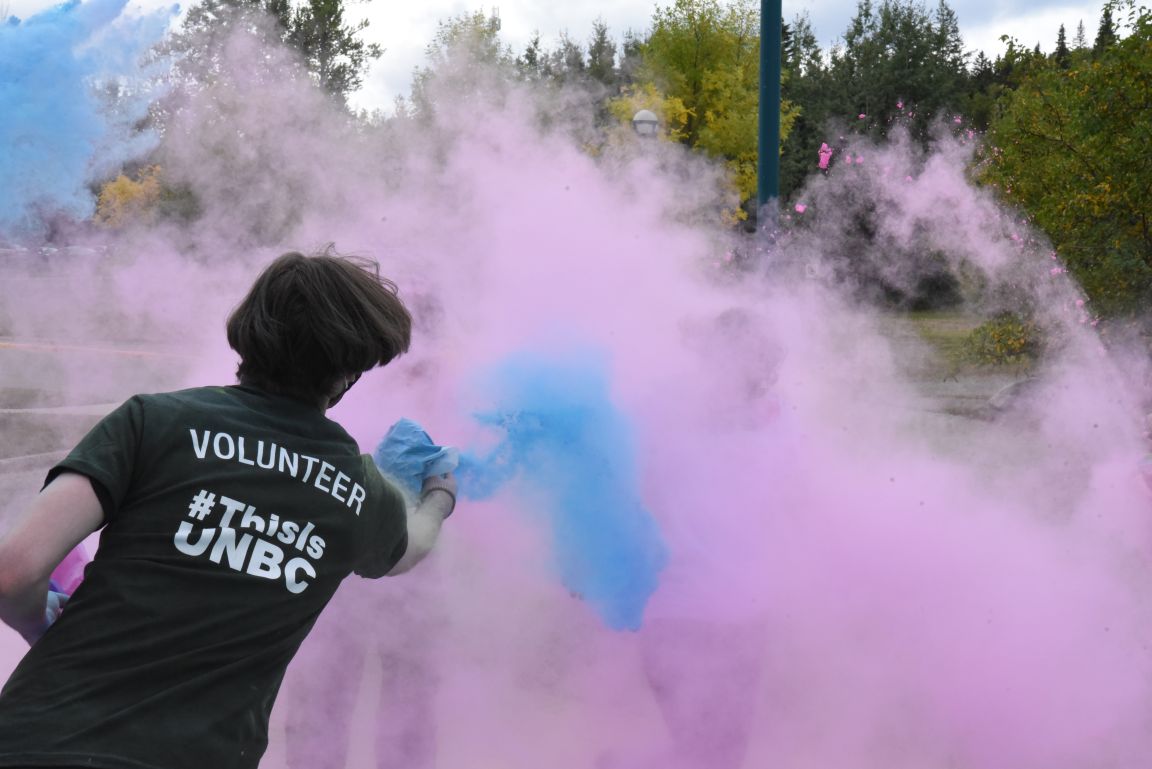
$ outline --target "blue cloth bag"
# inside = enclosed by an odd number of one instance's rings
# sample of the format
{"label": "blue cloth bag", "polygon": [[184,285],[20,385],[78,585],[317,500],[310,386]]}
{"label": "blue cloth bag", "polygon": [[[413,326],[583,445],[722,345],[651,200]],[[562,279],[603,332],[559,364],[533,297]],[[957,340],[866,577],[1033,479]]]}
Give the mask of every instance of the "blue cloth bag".
{"label": "blue cloth bag", "polygon": [[398,482],[406,491],[414,495],[418,494],[425,478],[454,471],[459,463],[459,454],[457,448],[436,445],[425,430],[415,421],[404,418],[394,424],[376,449],[373,458],[378,467],[391,478]]}

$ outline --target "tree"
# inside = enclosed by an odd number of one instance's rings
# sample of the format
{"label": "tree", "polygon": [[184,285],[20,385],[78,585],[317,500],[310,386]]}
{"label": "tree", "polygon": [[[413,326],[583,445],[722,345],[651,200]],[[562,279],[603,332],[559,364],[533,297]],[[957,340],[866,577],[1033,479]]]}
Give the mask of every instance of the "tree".
{"label": "tree", "polygon": [[[642,66],[636,76],[665,100],[683,107],[685,120],[675,134],[681,142],[708,155],[726,160],[742,200],[755,194],[758,145],[759,63],[759,7],[751,0],[733,0],[725,6],[718,0],[675,0],[671,5],[657,8],[653,15],[651,32],[641,47]],[[786,138],[796,112],[787,101],[782,106],[781,134]]]}
{"label": "tree", "polygon": [[1076,35],[1074,39],[1074,49],[1078,51],[1083,50],[1087,47],[1086,36],[1083,20],[1079,20]]}
{"label": "tree", "polygon": [[1096,38],[1093,47],[1093,55],[1099,57],[1105,50],[1116,42],[1116,31],[1114,22],[1112,16],[1112,5],[1108,2],[1103,8]]}
{"label": "tree", "polygon": [[[298,53],[300,66],[320,88],[344,105],[348,95],[360,87],[364,73],[372,60],[383,53],[378,45],[365,43],[360,36],[368,26],[367,20],[351,25],[345,23],[343,0],[307,0],[294,7],[289,0],[202,0],[190,8],[179,32],[174,34],[166,50],[176,55],[177,84],[183,89],[195,91],[227,79],[230,74],[223,71],[225,59],[224,48],[235,34],[245,35],[261,46],[286,45]],[[264,65],[255,57],[246,67],[256,67],[257,71],[244,73],[247,78],[266,79],[283,77],[279,63]]]}
{"label": "tree", "polygon": [[956,13],[942,0],[931,14],[915,0],[860,0],[842,40],[825,55],[818,45],[806,15],[797,16],[791,27],[792,51],[785,61],[784,97],[796,106],[799,116],[785,144],[781,164],[781,193],[785,198],[801,187],[808,176],[818,170],[818,150],[823,143],[832,142],[847,131],[864,132],[880,139],[895,124],[907,125],[926,143],[931,135],[929,127],[935,116],[955,113],[965,108],[990,116],[994,97],[986,93],[974,98]]}
{"label": "tree", "polygon": [[1138,312],[1152,297],[1152,158],[1146,150],[1149,138],[1147,110],[1152,101],[1152,14],[1146,9],[1133,10],[1132,34],[1101,49],[1095,61],[1075,57],[1069,70],[1033,66],[1010,97],[1003,115],[993,125],[989,135],[990,150],[982,168],[982,179],[995,186],[1005,199],[1022,207],[1052,240],[1058,252],[1101,313]]}
{"label": "tree", "polygon": [[553,79],[561,83],[582,81],[586,74],[588,66],[582,46],[571,39],[567,32],[561,32],[557,48],[548,55],[548,72]]}
{"label": "tree", "polygon": [[442,98],[449,98],[457,102],[503,98],[501,88],[524,73],[544,75],[550,59],[540,48],[538,38],[518,60],[500,37],[502,24],[499,15],[476,11],[452,17],[439,23],[436,35],[426,49],[427,64],[415,73],[412,86],[411,102],[416,119],[430,120],[435,111],[435,104]]}
{"label": "tree", "polygon": [[148,166],[138,171],[135,180],[122,174],[101,186],[97,200],[97,206],[94,219],[97,224],[110,228],[119,228],[135,223],[149,224],[156,219],[156,209],[161,197],[161,174],[158,166]]}
{"label": "tree", "polygon": [[[300,52],[310,73],[323,90],[344,102],[349,94],[359,89],[366,69],[371,60],[378,58],[383,52],[379,45],[366,43],[359,36],[369,25],[367,18],[354,25],[345,24],[343,0],[309,0],[306,4],[297,7],[292,14],[285,41]],[[286,6],[288,0],[276,0]]]}
{"label": "tree", "polygon": [[932,59],[937,69],[936,77],[939,86],[949,90],[953,96],[958,95],[965,87],[965,75],[968,62],[968,57],[960,31],[958,17],[945,0],[939,0],[934,15],[934,33],[936,49]]}
{"label": "tree", "polygon": [[793,127],[782,146],[780,174],[780,192],[783,199],[789,198],[816,169],[819,147],[828,138],[826,131],[833,109],[829,96],[830,75],[821,49],[818,44],[808,16],[804,13],[797,15],[790,26],[792,42],[790,55],[782,61],[785,76],[782,86],[782,97],[797,107]]}
{"label": "tree", "polygon": [[966,58],[956,16],[945,1],[941,0],[933,16],[913,0],[882,0],[877,7],[869,0],[861,0],[845,34],[843,46],[833,51],[831,58],[831,84],[834,98],[833,113],[843,116],[865,116],[860,124],[876,137],[886,134],[888,127],[898,121],[911,124],[918,135],[927,137],[929,124],[936,117],[959,108],[967,86]]}
{"label": "tree", "polygon": [[541,76],[546,62],[547,55],[542,48],[540,35],[537,30],[521,55],[515,61],[523,77],[530,80],[535,79]]}
{"label": "tree", "polygon": [[1071,63],[1071,56],[1066,39],[1065,27],[1062,23],[1059,28],[1053,59],[1057,66],[1062,69],[1068,69]]}
{"label": "tree", "polygon": [[626,85],[635,81],[643,65],[643,49],[644,41],[641,35],[631,30],[624,32],[623,42],[620,53],[620,61],[618,69],[619,83]]}
{"label": "tree", "polygon": [[750,0],[737,0],[726,8],[717,0],[675,0],[671,6],[656,8],[652,30],[644,46],[643,54],[648,76],[668,94],[682,100],[690,112],[685,133],[685,142],[695,147],[710,113],[716,114],[721,90],[737,84],[745,91],[758,89],[759,23],[757,10]]}
{"label": "tree", "polygon": [[100,186],[97,198],[97,205],[93,220],[99,226],[116,229],[140,225],[148,226],[160,219],[172,221],[191,221],[199,215],[198,202],[186,187],[172,184],[166,180],[164,171],[159,165],[148,165],[140,168],[130,176],[123,173]]}
{"label": "tree", "polygon": [[615,41],[610,37],[608,25],[601,19],[597,19],[593,24],[593,34],[588,46],[587,72],[592,79],[606,86],[615,85],[618,79],[618,73],[616,69],[616,59],[617,47]]}
{"label": "tree", "polygon": [[795,44],[793,32],[790,25],[782,21],[781,26],[781,59],[782,63],[791,61],[795,55]]}

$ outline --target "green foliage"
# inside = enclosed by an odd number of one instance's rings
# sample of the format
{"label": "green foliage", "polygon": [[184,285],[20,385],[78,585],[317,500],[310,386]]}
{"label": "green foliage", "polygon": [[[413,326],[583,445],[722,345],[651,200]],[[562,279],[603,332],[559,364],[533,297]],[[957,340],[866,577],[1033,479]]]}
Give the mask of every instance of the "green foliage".
{"label": "green foliage", "polygon": [[499,15],[477,11],[453,17],[439,23],[436,35],[426,50],[427,65],[417,71],[414,76],[411,99],[415,117],[428,120],[434,112],[436,102],[443,94],[454,100],[465,102],[471,99],[500,101],[503,97],[502,84],[539,71],[548,55],[538,48],[538,38],[532,51],[532,63],[527,70],[523,61],[519,64],[500,36],[501,22]]}
{"label": "green foliage", "polygon": [[934,117],[958,108],[966,87],[966,58],[955,12],[942,0],[932,15],[922,5],[911,0],[883,0],[875,8],[871,0],[860,0],[856,14],[844,35],[844,44],[830,53],[832,114],[855,117],[864,114],[863,123],[874,136],[883,136],[894,121],[912,111],[914,125],[922,136]]}
{"label": "green foliage", "polygon": [[309,0],[293,10],[285,41],[303,55],[309,72],[326,92],[343,100],[362,85],[364,73],[370,61],[383,55],[379,45],[365,43],[358,35],[370,25],[366,19],[354,25],[345,24],[343,0]]}
{"label": "green foliage", "polygon": [[1093,47],[1093,53],[1094,57],[1098,57],[1102,54],[1115,43],[1117,39],[1117,35],[1112,13],[1112,7],[1110,3],[1104,6],[1101,17],[1096,38]]}
{"label": "green foliage", "polygon": [[156,208],[161,196],[161,172],[159,166],[147,166],[136,173],[134,179],[122,174],[101,186],[97,199],[97,205],[94,220],[100,226],[117,229],[136,223],[149,224],[156,219]]}
{"label": "green foliage", "polygon": [[594,80],[606,86],[612,86],[617,82],[618,73],[616,66],[617,44],[610,36],[608,25],[601,19],[597,19],[593,25],[593,35],[588,45],[587,74]]}
{"label": "green foliage", "polygon": [[1062,23],[1059,28],[1056,46],[1053,56],[1054,63],[1061,69],[1068,69],[1071,63],[1071,53],[1067,45],[1065,28]]}
{"label": "green foliage", "polygon": [[[758,147],[760,25],[758,5],[751,0],[732,0],[726,6],[718,0],[675,0],[670,6],[657,8],[653,16],[651,32],[640,48],[642,64],[634,77],[645,84],[643,90],[658,92],[665,101],[684,107],[684,125],[677,126],[676,139],[708,155],[726,160],[742,200],[755,196]],[[797,114],[788,102],[782,103],[781,134],[786,137]]]}
{"label": "green foliage", "polygon": [[816,169],[819,145],[849,131],[866,133],[879,140],[897,123],[911,129],[914,135],[927,143],[930,123],[938,116],[954,114],[966,105],[971,87],[967,59],[956,15],[944,0],[931,13],[917,0],[883,0],[877,5],[870,0],[859,0],[857,11],[844,34],[842,45],[835,46],[827,56],[820,50],[806,15],[797,17],[792,26],[792,54],[783,61],[787,75],[782,92],[801,112],[794,131],[784,145],[781,170],[781,197],[789,197]]}
{"label": "green foliage", "polygon": [[[306,0],[294,6],[287,0],[201,0],[190,8],[180,29],[170,40],[167,50],[177,55],[176,79],[184,89],[197,90],[227,79],[229,74],[222,70],[222,51],[234,34],[245,34],[263,46],[287,45],[299,54],[302,68],[324,91],[343,103],[349,94],[359,88],[368,65],[383,52],[378,45],[365,43],[359,36],[368,25],[367,19],[352,25],[345,23],[343,0]],[[261,71],[260,59],[248,63],[257,71],[244,73],[249,78],[269,80],[284,76],[271,62]]]}
{"label": "green foliage", "polygon": [[652,111],[659,118],[661,134],[670,141],[682,141],[689,116],[688,108],[677,98],[667,96],[651,83],[641,83],[624,87],[620,96],[609,101],[608,108],[610,113],[620,125],[629,126],[636,113],[642,110]]}
{"label": "green foliage", "polygon": [[[710,114],[715,114],[727,106],[724,101],[742,96],[749,91],[755,96],[758,92],[759,40],[759,16],[752,0],[737,0],[730,6],[722,6],[718,0],[675,0],[672,6],[657,8],[653,16],[652,29],[643,51],[648,78],[668,94],[683,101],[690,111],[689,121],[685,131],[685,143],[695,146]],[[740,89],[740,94],[731,93],[733,87]]]}
{"label": "green foliage", "polygon": [[820,144],[828,140],[829,121],[832,117],[832,105],[829,98],[831,78],[823,52],[819,46],[807,15],[801,13],[790,26],[790,47],[782,62],[785,76],[782,86],[782,97],[796,106],[792,130],[782,144],[780,173],[781,197],[786,200],[815,172]]}
{"label": "green foliage", "polygon": [[1032,320],[1009,313],[1002,313],[980,325],[966,336],[963,343],[963,356],[968,362],[980,365],[1025,365],[1034,362],[1044,349],[1040,328]]}
{"label": "green foliage", "polygon": [[183,186],[173,185],[165,176],[163,168],[157,165],[146,165],[130,176],[123,173],[101,185],[97,197],[97,205],[93,220],[99,226],[111,229],[122,229],[137,226],[150,226],[160,220],[190,222],[200,214],[199,204],[191,190]]}
{"label": "green foliage", "polygon": [[1088,294],[1096,310],[1106,315],[1140,311],[1152,297],[1152,154],[1152,122],[1147,118],[1152,107],[1152,14],[1128,4],[1131,33],[1093,56],[1075,55],[1068,70],[1054,65],[1033,67],[1007,99],[1003,114],[994,121],[989,136],[990,146],[981,169],[981,179],[995,186],[1005,199],[1022,207],[1052,240],[1060,256]]}

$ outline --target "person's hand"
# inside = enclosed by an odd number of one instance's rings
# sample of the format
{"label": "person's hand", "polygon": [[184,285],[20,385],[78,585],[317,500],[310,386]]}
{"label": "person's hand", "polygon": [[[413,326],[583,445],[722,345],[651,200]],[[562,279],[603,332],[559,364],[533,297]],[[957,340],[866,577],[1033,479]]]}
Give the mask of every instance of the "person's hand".
{"label": "person's hand", "polygon": [[52,625],[60,616],[70,598],[70,595],[59,591],[49,590],[47,597],[45,615],[46,627]]}
{"label": "person's hand", "polygon": [[422,485],[420,498],[422,502],[432,494],[436,492],[442,492],[450,498],[450,505],[443,518],[448,517],[454,509],[456,502],[457,484],[454,474],[450,472],[439,475],[434,475],[424,479]]}
{"label": "person's hand", "polygon": [[46,597],[44,623],[34,630],[22,633],[23,637],[30,645],[34,644],[61,615],[70,597],[69,595],[55,590],[48,590]]}

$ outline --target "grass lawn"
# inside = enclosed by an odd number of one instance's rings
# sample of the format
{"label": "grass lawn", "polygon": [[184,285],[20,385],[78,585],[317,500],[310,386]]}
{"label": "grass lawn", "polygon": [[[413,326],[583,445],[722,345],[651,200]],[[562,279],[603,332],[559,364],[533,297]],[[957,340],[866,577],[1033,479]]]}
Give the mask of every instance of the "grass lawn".
{"label": "grass lawn", "polygon": [[935,355],[934,371],[943,377],[997,373],[1012,374],[1023,377],[1029,373],[1033,365],[1032,361],[1008,364],[994,365],[974,362],[966,350],[966,342],[971,332],[985,322],[986,318],[958,311],[926,311],[905,313],[904,319]]}

